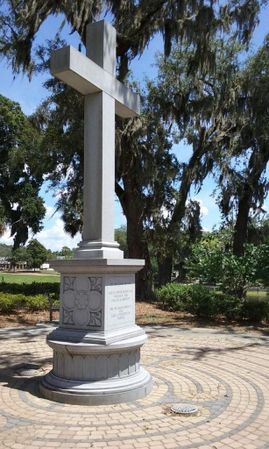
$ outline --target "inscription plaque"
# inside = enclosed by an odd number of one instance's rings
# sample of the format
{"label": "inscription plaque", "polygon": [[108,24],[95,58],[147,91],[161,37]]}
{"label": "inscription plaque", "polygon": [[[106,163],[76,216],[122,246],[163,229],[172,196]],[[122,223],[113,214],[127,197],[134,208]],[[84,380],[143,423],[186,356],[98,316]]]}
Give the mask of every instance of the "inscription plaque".
{"label": "inscription plaque", "polygon": [[114,328],[119,328],[135,324],[135,287],[134,282],[133,284],[128,276],[129,283],[125,283],[127,279],[118,279],[117,284],[114,279],[113,285],[110,284],[106,286],[107,310],[107,326],[109,329]]}

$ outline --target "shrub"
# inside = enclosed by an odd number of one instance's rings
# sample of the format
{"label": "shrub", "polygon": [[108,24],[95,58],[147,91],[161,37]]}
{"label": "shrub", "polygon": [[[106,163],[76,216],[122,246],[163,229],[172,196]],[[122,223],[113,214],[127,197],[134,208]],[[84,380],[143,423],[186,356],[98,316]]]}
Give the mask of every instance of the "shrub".
{"label": "shrub", "polygon": [[229,295],[221,292],[212,291],[205,287],[198,286],[194,286],[191,301],[188,307],[188,311],[194,315],[205,318],[207,317],[212,318],[219,316],[224,316],[228,319],[236,319],[238,316],[240,305],[240,300],[235,297]]}
{"label": "shrub", "polygon": [[30,284],[22,283],[23,284],[15,283],[8,283],[2,282],[0,285],[0,292],[6,293],[17,294],[22,294],[26,296],[29,296],[49,293],[50,294],[54,294],[59,295],[60,290],[60,286],[59,282],[48,283],[44,283],[34,282]]}
{"label": "shrub", "polygon": [[242,319],[245,319],[254,322],[258,322],[265,321],[269,320],[269,303],[267,299],[256,301],[252,299],[253,300],[245,300],[242,304],[240,314]]}
{"label": "shrub", "polygon": [[221,315],[225,316],[229,319],[234,318],[236,319],[239,315],[240,307],[240,300],[224,293],[212,291],[206,287],[199,285],[187,285],[172,283],[164,286],[157,290],[156,295],[158,301],[163,308],[167,310],[182,311],[190,313],[199,317],[207,317],[212,318]]}
{"label": "shrub", "polygon": [[42,295],[37,295],[33,296],[26,296],[24,302],[24,307],[27,309],[31,311],[42,310],[48,309],[49,304],[48,299],[46,296]]}
{"label": "shrub", "polygon": [[217,302],[217,305],[218,315],[221,315],[225,317],[229,320],[236,320],[241,317],[240,316],[241,300],[238,298],[222,292],[212,292],[212,296],[213,300]]}
{"label": "shrub", "polygon": [[24,297],[23,295],[9,294],[0,294],[0,312],[8,314],[9,313],[13,313],[17,309],[21,307],[23,307]]}
{"label": "shrub", "polygon": [[[0,293],[0,312],[6,314],[13,313],[20,308],[24,308],[33,311],[40,310],[44,310],[49,308],[49,304],[47,296],[39,294],[40,295],[28,295],[28,296],[21,294]],[[55,301],[58,296],[54,295]]]}
{"label": "shrub", "polygon": [[167,310],[176,311],[186,311],[186,305],[189,301],[191,297],[192,286],[188,285],[173,283],[169,283],[155,291],[156,297],[158,302],[159,302],[163,309]]}
{"label": "shrub", "polygon": [[224,242],[220,239],[219,242],[212,239],[210,240],[202,240],[194,245],[191,257],[187,262],[188,275],[192,278],[200,279],[202,282],[211,283],[217,283],[222,285],[222,290],[233,296],[244,297],[249,286],[254,285],[257,281],[268,282],[269,264],[268,265],[269,245],[263,245],[255,246],[252,244],[245,244],[244,256],[235,256],[230,249],[225,248]]}

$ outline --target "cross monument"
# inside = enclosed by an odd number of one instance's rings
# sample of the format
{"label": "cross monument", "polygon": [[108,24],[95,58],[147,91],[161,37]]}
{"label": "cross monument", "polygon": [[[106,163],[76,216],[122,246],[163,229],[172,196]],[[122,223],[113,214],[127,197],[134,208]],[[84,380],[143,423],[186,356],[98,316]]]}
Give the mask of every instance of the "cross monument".
{"label": "cross monument", "polygon": [[139,97],[115,78],[116,56],[116,31],[108,22],[100,21],[87,26],[86,44],[87,56],[69,46],[55,51],[51,59],[51,72],[55,76],[84,95],[84,159],[83,222],[82,240],[72,260],[54,261],[52,265],[61,274],[60,311],[60,325],[48,335],[47,341],[53,352],[53,370],[43,378],[40,386],[42,394],[50,399],[62,402],[81,404],[101,404],[131,401],[145,396],[152,388],[151,378],[147,371],[140,366],[140,349],[146,339],[144,331],[135,324],[135,273],[143,267],[144,260],[124,259],[123,254],[114,238],[115,133],[115,114],[127,119],[139,114]]}

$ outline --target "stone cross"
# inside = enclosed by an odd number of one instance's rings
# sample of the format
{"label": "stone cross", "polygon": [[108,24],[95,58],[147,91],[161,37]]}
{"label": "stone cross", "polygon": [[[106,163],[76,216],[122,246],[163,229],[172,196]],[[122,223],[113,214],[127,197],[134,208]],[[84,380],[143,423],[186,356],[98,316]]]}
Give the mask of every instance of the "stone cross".
{"label": "stone cross", "polygon": [[139,95],[134,93],[115,78],[116,54],[116,30],[108,23],[103,21],[87,25],[86,40],[87,57],[70,46],[58,50],[53,53],[51,60],[51,70],[52,74],[85,96],[84,115],[84,185],[83,198],[84,204],[82,240],[76,253],[76,258],[89,259],[117,259],[123,257],[123,253],[118,248],[118,243],[114,241],[114,196],[115,174],[115,114],[124,118],[133,117],[139,114]]}
{"label": "stone cross", "polygon": [[86,43],[87,57],[71,47],[66,47],[56,51],[52,56],[51,69],[53,74],[85,96],[84,145],[84,213],[82,241],[73,259],[52,261],[52,267],[61,274],[60,303],[60,315],[59,326],[50,333],[47,338],[48,345],[53,349],[53,369],[42,378],[40,388],[45,397],[62,402],[91,405],[124,402],[142,398],[152,390],[152,380],[150,375],[140,364],[140,349],[146,339],[145,331],[135,324],[135,274],[144,266],[144,260],[124,259],[123,255],[114,239],[113,218],[115,170],[115,114],[124,117],[133,117],[139,113],[139,96],[133,93],[115,78],[116,50],[116,30],[110,25],[104,21],[88,25]]}

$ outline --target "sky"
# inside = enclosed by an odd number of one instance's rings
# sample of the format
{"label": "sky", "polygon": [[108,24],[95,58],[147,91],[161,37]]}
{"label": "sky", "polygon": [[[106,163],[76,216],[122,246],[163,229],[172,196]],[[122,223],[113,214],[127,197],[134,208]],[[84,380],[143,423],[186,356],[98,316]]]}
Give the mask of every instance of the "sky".
{"label": "sky", "polygon": [[[19,103],[23,111],[26,115],[30,115],[37,107],[48,95],[48,91],[43,87],[43,83],[48,79],[49,74],[41,74],[33,76],[30,82],[27,76],[21,74],[14,76],[6,60],[0,60],[0,94],[5,96]],[[55,251],[60,250],[64,245],[72,248],[76,247],[81,238],[79,234],[72,238],[64,231],[63,222],[59,212],[55,212],[55,205],[56,199],[46,183],[42,188],[41,193],[44,199],[46,208],[46,216],[43,222],[43,230],[33,237],[37,239],[48,249]],[[202,189],[198,194],[192,190],[191,195],[191,199],[199,201],[202,215],[202,225],[205,230],[210,230],[215,226],[220,225],[220,214],[213,195],[215,187],[213,179],[209,176],[205,181]],[[151,42],[141,57],[136,59],[131,65],[132,75],[135,80],[139,80],[142,83],[145,77],[154,78],[157,72],[154,62],[156,53],[161,52],[163,47],[161,36],[157,35]],[[260,23],[254,33],[252,44],[252,50],[255,51],[262,43],[266,33],[269,33],[269,4],[262,12],[260,18]],[[49,17],[41,27],[35,42],[37,45],[54,36],[62,20],[60,17]],[[77,48],[80,41],[77,33],[70,34],[69,28],[66,25],[63,30],[63,36],[68,44]],[[115,196],[115,228],[125,224],[125,218],[122,213],[120,204]],[[174,151],[182,161],[188,159],[190,152],[189,148],[183,144],[178,145],[180,146],[175,146]],[[13,244],[13,239],[11,237],[8,229],[0,239],[0,243]],[[267,197],[265,204],[265,208],[269,213],[269,201]]]}

